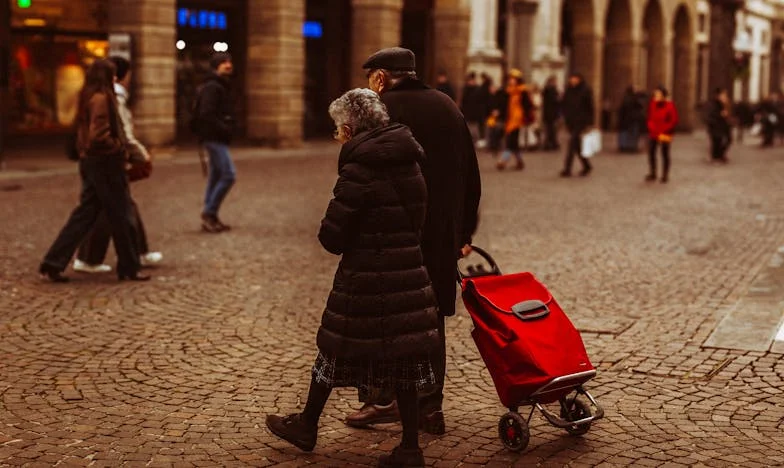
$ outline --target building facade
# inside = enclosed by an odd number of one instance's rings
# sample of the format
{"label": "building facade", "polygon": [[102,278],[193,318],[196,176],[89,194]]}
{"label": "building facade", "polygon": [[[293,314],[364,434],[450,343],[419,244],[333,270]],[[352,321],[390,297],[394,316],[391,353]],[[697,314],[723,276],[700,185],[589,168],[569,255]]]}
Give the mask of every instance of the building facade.
{"label": "building facade", "polygon": [[[540,84],[553,75],[562,88],[569,72],[581,72],[594,89],[598,109],[616,110],[627,86],[648,91],[662,84],[669,89],[681,115],[683,129],[693,128],[698,119],[697,108],[710,97],[709,79],[710,0],[472,0],[472,18],[468,69],[487,73],[499,82],[505,69],[513,67],[523,70],[529,81]],[[755,102],[783,86],[784,0],[747,0],[737,15],[737,32],[734,44],[738,66],[735,71],[735,99]]]}
{"label": "building facade", "polygon": [[29,134],[66,131],[75,116],[75,98],[83,82],[85,66],[122,48],[133,61],[133,105],[138,137],[152,146],[167,145],[188,136],[187,125],[195,91],[208,71],[208,58],[214,50],[226,50],[234,56],[236,72],[234,84],[241,134],[250,140],[280,147],[299,144],[304,137],[327,135],[332,132],[327,110],[328,102],[354,86],[367,86],[361,66],[366,57],[380,48],[401,45],[417,51],[418,71],[429,82],[438,70],[445,70],[458,85],[465,69],[471,11],[469,0],[79,0],[13,0],[11,12],[10,83],[10,133]]}
{"label": "building facade", "polygon": [[473,21],[483,21],[481,26],[472,25],[471,49],[469,53],[469,66],[478,69],[491,61],[495,76],[500,76],[502,67],[512,67],[522,69],[529,80],[541,84],[550,76],[555,76],[562,88],[569,73],[576,72],[582,73],[594,90],[597,108],[617,109],[627,86],[648,91],[661,84],[671,90],[672,97],[681,112],[681,126],[685,129],[693,128],[695,115],[697,72],[697,0],[495,0],[491,1],[473,0]]}

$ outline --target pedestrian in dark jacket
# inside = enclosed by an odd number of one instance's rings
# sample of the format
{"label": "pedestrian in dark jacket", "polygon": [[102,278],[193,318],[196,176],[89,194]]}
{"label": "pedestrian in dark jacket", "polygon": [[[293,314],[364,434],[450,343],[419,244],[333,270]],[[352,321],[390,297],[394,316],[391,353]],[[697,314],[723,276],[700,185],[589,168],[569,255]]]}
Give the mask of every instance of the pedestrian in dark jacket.
{"label": "pedestrian in dark jacket", "polygon": [[215,53],[209,61],[213,72],[199,90],[195,112],[196,130],[200,143],[207,152],[209,166],[204,208],[202,214],[202,228],[205,232],[216,233],[230,230],[230,226],[223,223],[218,216],[222,203],[236,181],[236,171],[228,147],[231,142],[235,121],[230,79],[233,73],[232,57],[226,53]]}
{"label": "pedestrian in dark jacket", "polygon": [[542,115],[545,129],[545,140],[543,148],[546,151],[554,151],[560,149],[557,136],[557,122],[560,117],[560,94],[556,84],[556,78],[552,76],[548,78],[545,86],[542,99],[543,103]]}
{"label": "pedestrian in dark jacket", "polygon": [[678,114],[674,104],[669,98],[668,91],[661,85],[654,93],[649,107],[647,124],[649,135],[649,173],[645,180],[651,182],[657,179],[657,150],[660,145],[663,162],[662,183],[667,183],[670,169],[670,148],[672,140],[678,121]]}
{"label": "pedestrian in dark jacket", "polygon": [[777,105],[777,95],[774,93],[760,103],[757,112],[757,118],[761,125],[762,129],[762,147],[771,147],[774,145],[775,135],[779,122],[782,117],[779,115]]}
{"label": "pedestrian in dark jacket", "polygon": [[568,87],[564,94],[561,107],[566,126],[570,134],[569,142],[563,171],[561,173],[561,177],[570,177],[575,154],[580,160],[583,168],[579,175],[586,176],[593,170],[591,164],[581,153],[581,141],[584,133],[594,126],[595,118],[595,109],[592,91],[580,74],[572,74],[569,79]]}
{"label": "pedestrian in dark jacket", "polygon": [[477,99],[480,113],[479,128],[479,137],[481,142],[479,147],[483,147],[487,145],[487,120],[492,110],[493,92],[492,90],[493,82],[491,77],[485,73],[481,73],[481,84],[477,93]]}
{"label": "pedestrian in dark jacket", "polygon": [[722,89],[717,89],[714,94],[714,98],[709,104],[707,116],[707,127],[711,141],[711,158],[713,162],[717,162],[728,163],[727,152],[732,142],[731,127],[730,101],[726,90]]}
{"label": "pedestrian in dark jacket", "polygon": [[452,85],[449,80],[447,73],[444,71],[440,71],[437,75],[436,84],[436,89],[450,97],[454,101],[456,101],[456,97],[454,89]]}
{"label": "pedestrian in dark jacket", "polygon": [[640,123],[644,118],[644,108],[641,104],[632,86],[628,87],[624,96],[619,110],[618,131],[618,148],[620,152],[627,152],[636,153],[638,150],[638,144],[640,137]]}
{"label": "pedestrian in dark jacket", "polygon": [[473,72],[467,75],[461,98],[460,108],[470,129],[472,137],[476,143],[480,137],[479,133],[480,121],[484,120],[482,105],[480,98],[480,89],[476,82],[476,74]]}
{"label": "pedestrian in dark jacket", "polygon": [[[445,433],[444,416],[442,411],[443,389],[446,365],[445,317],[455,314],[456,269],[458,258],[470,251],[470,243],[478,221],[478,209],[481,187],[478,165],[471,137],[462,114],[454,103],[443,93],[429,88],[416,77],[414,53],[407,49],[393,48],[382,50],[370,57],[363,67],[367,71],[369,87],[380,94],[392,121],[408,126],[425,151],[426,159],[422,167],[428,190],[427,216],[423,231],[422,245],[424,260],[436,294],[440,311],[438,332],[439,345],[431,356],[437,382],[436,388],[420,397],[420,423],[427,432],[441,434]],[[383,394],[377,395],[359,395],[366,404],[359,412],[347,418],[347,424],[363,427],[374,423],[395,421],[398,415],[391,397]]]}
{"label": "pedestrian in dark jacket", "polygon": [[118,106],[113,88],[116,70],[114,64],[108,60],[98,60],[92,64],[87,73],[85,85],[80,93],[76,121],[76,151],[79,156],[79,167],[83,185],[79,204],[70,217],[46,255],[38,270],[42,276],[54,282],[65,282],[69,280],[62,275],[79,245],[96,223],[101,212],[105,212],[109,220],[111,233],[118,259],[117,274],[120,280],[150,280],[149,276],[138,275],[140,267],[135,235],[129,216],[130,198],[125,166],[128,160],[127,142],[118,111]]}
{"label": "pedestrian in dark jacket", "polygon": [[389,123],[389,117],[377,94],[368,89],[356,89],[347,93],[332,103],[329,110],[337,128],[336,137],[343,144],[338,163],[338,179],[318,236],[323,247],[331,253],[342,256],[317,336],[319,353],[314,366],[307,402],[303,412],[284,417],[269,415],[266,424],[274,434],[306,451],[312,451],[316,443],[319,418],[333,387],[377,388],[393,391],[396,397],[403,427],[402,443],[391,454],[381,458],[380,466],[424,466],[424,458],[418,442],[418,412],[417,391],[436,382],[430,359],[439,344],[437,303],[424,262],[420,241],[427,211],[427,187],[419,165],[424,162],[424,152],[406,126]]}

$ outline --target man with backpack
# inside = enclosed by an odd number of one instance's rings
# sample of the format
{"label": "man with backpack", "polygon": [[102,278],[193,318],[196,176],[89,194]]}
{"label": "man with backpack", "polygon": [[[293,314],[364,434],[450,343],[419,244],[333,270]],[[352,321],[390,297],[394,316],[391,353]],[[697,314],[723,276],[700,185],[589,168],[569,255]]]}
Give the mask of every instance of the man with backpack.
{"label": "man with backpack", "polygon": [[228,147],[231,141],[235,121],[230,79],[233,73],[232,57],[226,53],[216,53],[210,58],[211,73],[199,90],[193,110],[193,118],[190,129],[198,136],[200,144],[208,154],[208,178],[205,197],[205,205],[202,214],[202,228],[205,232],[218,233],[231,229],[219,219],[218,214],[223,201],[235,182],[236,172]]}

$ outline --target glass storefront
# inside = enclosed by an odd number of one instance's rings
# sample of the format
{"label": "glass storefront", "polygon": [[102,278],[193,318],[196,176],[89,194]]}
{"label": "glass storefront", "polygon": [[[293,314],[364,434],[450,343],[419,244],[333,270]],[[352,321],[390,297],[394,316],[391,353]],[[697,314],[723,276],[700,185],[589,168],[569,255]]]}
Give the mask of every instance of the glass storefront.
{"label": "glass storefront", "polygon": [[107,41],[92,37],[81,37],[48,33],[20,31],[13,34],[10,47],[9,92],[10,101],[9,130],[13,134],[55,133],[66,130],[73,124],[77,110],[78,95],[84,83],[86,69],[96,59],[106,57],[108,46]]}

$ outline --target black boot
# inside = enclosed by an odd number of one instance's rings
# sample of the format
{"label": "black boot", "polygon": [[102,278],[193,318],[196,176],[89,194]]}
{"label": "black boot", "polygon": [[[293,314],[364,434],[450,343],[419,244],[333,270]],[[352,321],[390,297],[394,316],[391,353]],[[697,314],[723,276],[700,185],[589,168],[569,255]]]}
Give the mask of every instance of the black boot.
{"label": "black boot", "polygon": [[303,418],[301,414],[298,413],[283,417],[275,415],[268,415],[266,419],[266,425],[273,434],[282,439],[294,445],[304,451],[311,452],[314,448],[316,444],[318,430],[317,426],[310,424]]}
{"label": "black boot", "polygon": [[399,446],[398,446],[388,455],[384,455],[380,457],[378,465],[380,467],[425,467],[425,461],[422,450],[420,448],[412,449],[405,449]]}

